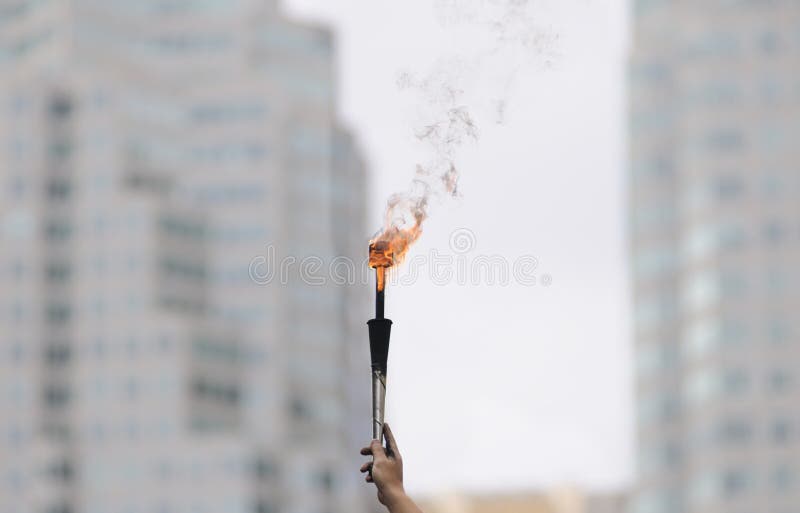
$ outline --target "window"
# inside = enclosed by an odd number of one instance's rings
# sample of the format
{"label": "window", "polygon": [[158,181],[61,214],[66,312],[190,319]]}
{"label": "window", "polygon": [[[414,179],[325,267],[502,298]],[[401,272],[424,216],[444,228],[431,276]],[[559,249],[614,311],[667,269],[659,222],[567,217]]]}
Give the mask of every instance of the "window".
{"label": "window", "polygon": [[787,230],[784,224],[778,220],[771,220],[764,225],[763,230],[765,240],[770,244],[776,245],[781,243],[786,237]]}
{"label": "window", "polygon": [[46,235],[49,240],[59,242],[69,239],[71,232],[71,227],[69,223],[62,219],[57,220],[52,220],[47,223],[46,228]]}
{"label": "window", "polygon": [[103,376],[98,375],[93,379],[91,384],[86,383],[86,392],[88,396],[89,392],[89,387],[91,387],[91,393],[96,399],[101,400],[105,400],[108,395],[108,380]]}
{"label": "window", "polygon": [[70,505],[66,503],[60,503],[49,506],[46,511],[48,513],[73,513],[74,511]]}
{"label": "window", "polygon": [[21,342],[16,342],[9,345],[9,353],[8,357],[10,362],[21,363],[25,359],[26,353],[26,345]]}
{"label": "window", "polygon": [[57,119],[63,119],[69,116],[72,111],[72,103],[66,96],[58,95],[51,100],[49,107],[49,112],[51,117]]}
{"label": "window", "polygon": [[128,436],[128,439],[132,441],[138,439],[140,430],[138,425],[135,420],[131,419],[128,422],[125,428]]}
{"label": "window", "polygon": [[780,81],[773,77],[769,77],[761,81],[758,86],[758,93],[762,102],[767,105],[776,105],[784,96],[783,89],[783,85]]}
{"label": "window", "polygon": [[768,376],[768,385],[771,392],[780,393],[786,392],[792,386],[792,373],[786,369],[773,369]]}
{"label": "window", "polygon": [[723,490],[728,498],[736,497],[740,495],[751,487],[753,478],[749,471],[742,469],[733,469],[726,471],[723,475],[722,480]]}
{"label": "window", "polygon": [[638,277],[645,277],[667,273],[675,269],[677,265],[677,260],[672,250],[666,246],[656,246],[647,248],[637,251],[635,258],[635,271]]}
{"label": "window", "polygon": [[183,218],[166,216],[159,220],[160,227],[163,231],[171,236],[181,238],[199,240],[204,238],[206,234],[206,228],[204,223],[200,220],[191,220]]}
{"label": "window", "polygon": [[703,106],[723,106],[736,105],[741,101],[742,95],[739,84],[734,81],[726,79],[721,79],[715,78],[704,84],[695,91],[690,92],[686,102],[690,105],[697,104]]}
{"label": "window", "polygon": [[719,425],[717,435],[720,442],[724,445],[740,446],[750,441],[753,433],[753,428],[747,420],[740,418],[730,418],[725,420]]}
{"label": "window", "polygon": [[655,11],[659,8],[665,6],[669,4],[671,0],[635,0],[634,5],[634,9],[637,16],[643,16],[649,14],[653,11]]}
{"label": "window", "polygon": [[774,173],[772,174],[768,174],[762,178],[761,183],[762,192],[766,198],[771,199],[779,197],[784,190],[785,186],[784,181],[780,175]]}
{"label": "window", "polygon": [[107,352],[105,343],[103,339],[98,336],[94,341],[93,345],[94,347],[94,351],[95,357],[99,360],[103,359]]}
{"label": "window", "polygon": [[678,360],[677,349],[676,344],[651,343],[651,344],[637,348],[636,355],[637,371],[642,377],[655,372],[660,372],[664,370],[674,368]]}
{"label": "window", "polygon": [[228,35],[223,33],[217,34],[197,34],[188,32],[181,34],[162,35],[145,42],[148,48],[164,54],[174,54],[194,52],[219,52],[231,46],[233,39]]}
{"label": "window", "polygon": [[57,160],[64,160],[70,157],[73,149],[72,145],[69,141],[62,139],[58,139],[51,142],[49,146],[49,152],[50,156]]}
{"label": "window", "polygon": [[784,492],[788,491],[794,487],[795,479],[795,473],[792,467],[787,464],[782,464],[773,468],[770,474],[770,480],[772,489],[778,492]]}
{"label": "window", "polygon": [[46,313],[48,321],[52,324],[58,325],[63,324],[69,321],[71,316],[71,309],[68,304],[58,303],[52,303],[47,306]]}
{"label": "window", "polygon": [[687,312],[696,312],[701,311],[717,303],[721,297],[720,283],[718,278],[715,273],[709,272],[701,272],[689,277],[688,282],[682,292],[682,296],[681,301],[683,310]]}
{"label": "window", "polygon": [[25,307],[21,302],[17,300],[10,305],[10,316],[14,323],[20,323],[27,317],[27,313]]}
{"label": "window", "polygon": [[689,404],[695,407],[701,406],[718,395],[720,391],[721,385],[719,375],[705,368],[690,375],[684,385],[684,394]]}
{"label": "window", "polygon": [[790,329],[787,323],[781,319],[772,319],[768,321],[767,332],[770,342],[775,345],[784,345],[790,338]]}
{"label": "window", "polygon": [[211,145],[193,147],[191,150],[191,155],[193,159],[199,162],[218,164],[228,162],[258,162],[263,160],[268,154],[268,149],[264,144],[258,141],[244,141],[240,142],[219,143]]}
{"label": "window", "polygon": [[168,256],[161,259],[161,269],[166,275],[173,276],[179,276],[183,278],[201,280],[205,277],[206,270],[201,263],[192,262],[173,257]]}
{"label": "window", "polygon": [[732,251],[743,249],[746,243],[747,236],[744,229],[741,225],[734,223],[727,223],[720,226],[718,236],[720,250]]}
{"label": "window", "polygon": [[702,59],[706,58],[737,57],[741,51],[741,46],[737,33],[710,29],[702,32],[702,34],[689,44],[686,53],[688,58]]}
{"label": "window", "polygon": [[780,50],[781,42],[779,34],[773,31],[766,31],[759,34],[757,43],[759,48],[762,53],[769,55],[775,54]]}
{"label": "window", "polygon": [[65,482],[69,482],[73,478],[74,472],[71,463],[67,460],[62,460],[56,462],[51,465],[49,469],[49,473],[53,478]]}
{"label": "window", "polygon": [[296,420],[307,420],[311,418],[311,411],[306,401],[300,398],[294,397],[290,402],[290,410],[292,418]]}
{"label": "window", "polygon": [[674,177],[675,173],[675,167],[671,159],[666,156],[660,155],[651,158],[634,160],[632,164],[632,172],[635,178],[666,179]]}
{"label": "window", "polygon": [[26,268],[24,262],[20,260],[15,260],[11,263],[10,268],[11,274],[15,281],[19,281],[25,276],[26,272]]}
{"label": "window", "polygon": [[49,365],[63,365],[70,361],[71,351],[68,343],[61,343],[54,343],[48,346],[46,353],[46,359]]}
{"label": "window", "polygon": [[196,398],[220,402],[224,402],[236,405],[240,398],[240,392],[238,388],[235,384],[228,384],[222,383],[203,377],[199,377],[194,380],[192,387],[193,392]]}
{"label": "window", "polygon": [[277,513],[280,509],[273,503],[262,499],[257,502],[255,509],[256,513]]}
{"label": "window", "polygon": [[227,12],[232,9],[237,8],[241,5],[241,0],[159,0],[155,2],[150,2],[141,6],[140,9],[148,9],[150,12],[164,14],[189,14],[193,12],[219,12],[223,11]]}
{"label": "window", "polygon": [[749,285],[747,278],[743,273],[744,272],[729,270],[722,270],[720,277],[720,289],[721,295],[727,299],[743,297],[747,291]]}
{"label": "window", "polygon": [[45,401],[49,407],[58,408],[65,406],[68,402],[69,398],[69,390],[64,386],[50,384],[45,387],[44,391]]}
{"label": "window", "polygon": [[16,448],[20,448],[25,444],[26,438],[24,430],[19,427],[20,426],[12,425],[8,427],[7,438],[9,445]]}
{"label": "window", "polygon": [[749,375],[745,370],[739,369],[729,369],[724,372],[722,380],[723,388],[728,395],[737,396],[744,394],[748,390],[750,381]]}
{"label": "window", "polygon": [[168,353],[172,346],[172,342],[169,336],[165,334],[161,334],[158,338],[158,344],[159,350],[163,353]]}
{"label": "window", "polygon": [[687,260],[702,259],[709,256],[718,250],[731,251],[743,249],[747,241],[747,235],[743,225],[730,221],[711,224],[699,224],[693,227],[682,243],[682,250]]}
{"label": "window", "polygon": [[712,352],[718,346],[721,334],[720,324],[715,320],[704,318],[691,323],[688,328],[685,341],[683,348],[689,360],[700,359]]}
{"label": "window", "polygon": [[787,142],[791,140],[787,136],[792,135],[794,131],[791,126],[779,122],[771,121],[773,122],[763,124],[760,131],[757,132],[756,139],[759,147],[765,151],[773,151],[781,149],[786,146]]}
{"label": "window", "polygon": [[639,451],[642,455],[641,466],[644,474],[652,474],[662,472],[671,468],[677,467],[682,462],[682,453],[679,445],[673,441],[667,441],[644,447]]}
{"label": "window", "polygon": [[125,397],[128,401],[133,402],[138,398],[139,394],[139,386],[135,378],[131,377],[124,382]]}
{"label": "window", "polygon": [[742,319],[728,318],[723,321],[722,326],[722,333],[721,337],[723,342],[726,346],[739,346],[746,342],[750,334],[749,326]]}
{"label": "window", "polygon": [[9,178],[9,192],[12,197],[19,199],[23,198],[25,194],[26,190],[26,182],[24,176],[14,176]]}
{"label": "window", "polygon": [[52,200],[64,200],[69,198],[71,191],[71,185],[66,179],[58,177],[60,178],[54,178],[48,183],[47,190],[48,197]]}
{"label": "window", "polygon": [[789,443],[793,437],[794,433],[794,426],[791,420],[785,418],[777,419],[772,422],[769,429],[770,440],[776,445],[785,445]]}
{"label": "window", "polygon": [[644,331],[657,328],[663,324],[669,322],[676,317],[677,313],[674,303],[670,297],[656,296],[647,298],[643,298],[636,303],[635,310],[635,323],[638,330]]}
{"label": "window", "polygon": [[775,297],[781,294],[784,294],[793,289],[791,284],[793,276],[793,274],[789,273],[781,266],[776,265],[766,270],[766,275],[765,277],[767,292]]}
{"label": "window", "polygon": [[192,108],[190,112],[191,119],[196,122],[212,122],[216,123],[223,122],[239,121],[258,120],[263,118],[266,113],[266,107],[262,102],[254,101],[244,102],[221,104],[199,105]]}
{"label": "window", "polygon": [[744,147],[745,139],[741,132],[731,129],[718,129],[707,134],[705,139],[706,145],[710,150],[721,152],[728,152],[738,150]]}
{"label": "window", "polygon": [[316,483],[317,487],[324,491],[329,493],[333,490],[335,481],[333,474],[330,470],[324,469],[316,473],[315,478]]}
{"label": "window", "polygon": [[676,222],[677,216],[675,209],[672,203],[662,202],[652,202],[637,207],[633,213],[632,218],[632,222],[637,233],[645,234],[668,228]]}
{"label": "window", "polygon": [[632,513],[672,513],[683,510],[679,492],[672,490],[665,490],[660,489],[656,490],[649,490],[638,493],[632,502],[633,506]]}
{"label": "window", "polygon": [[[24,96],[20,95],[14,95],[11,101],[10,109],[11,113],[17,116],[24,114],[29,110],[30,104],[30,100]],[[7,13],[8,12],[0,13],[0,21],[4,18]],[[25,5],[24,3],[19,5]]]}
{"label": "window", "polygon": [[256,475],[259,479],[270,479],[276,477],[278,473],[278,469],[276,463],[271,459],[264,457],[256,460],[254,467],[254,471]]}
{"label": "window", "polygon": [[678,398],[672,395],[639,395],[637,407],[639,419],[642,423],[659,422],[668,422],[679,418],[681,411],[680,403]]}
{"label": "window", "polygon": [[723,201],[727,201],[734,200],[742,196],[744,189],[743,181],[741,177],[734,175],[723,175],[717,177],[712,184],[716,197]]}

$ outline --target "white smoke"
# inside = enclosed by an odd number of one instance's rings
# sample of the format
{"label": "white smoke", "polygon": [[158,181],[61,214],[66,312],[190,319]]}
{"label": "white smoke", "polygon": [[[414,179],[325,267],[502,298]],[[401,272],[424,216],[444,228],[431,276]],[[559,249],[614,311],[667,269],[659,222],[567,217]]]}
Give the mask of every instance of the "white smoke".
{"label": "white smoke", "polygon": [[432,200],[459,196],[459,161],[463,148],[479,141],[478,119],[499,124],[505,123],[516,77],[521,70],[540,65],[549,66],[555,57],[557,37],[552,31],[536,24],[531,14],[532,0],[434,0],[434,12],[442,29],[479,42],[479,48],[440,57],[426,74],[403,70],[396,81],[399,89],[407,94],[413,94],[418,117],[412,131],[424,150],[425,160],[418,163],[409,190],[391,196],[388,202],[384,227],[377,239],[403,236],[404,229],[417,229],[427,217]]}

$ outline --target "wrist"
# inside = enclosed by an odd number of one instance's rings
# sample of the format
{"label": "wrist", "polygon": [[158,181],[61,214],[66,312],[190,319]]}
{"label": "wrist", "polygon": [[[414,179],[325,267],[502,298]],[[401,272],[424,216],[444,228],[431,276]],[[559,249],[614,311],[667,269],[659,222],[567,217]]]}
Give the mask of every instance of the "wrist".
{"label": "wrist", "polygon": [[406,494],[402,485],[402,484],[396,486],[388,487],[383,491],[384,501],[387,508],[392,511],[404,502],[410,500]]}

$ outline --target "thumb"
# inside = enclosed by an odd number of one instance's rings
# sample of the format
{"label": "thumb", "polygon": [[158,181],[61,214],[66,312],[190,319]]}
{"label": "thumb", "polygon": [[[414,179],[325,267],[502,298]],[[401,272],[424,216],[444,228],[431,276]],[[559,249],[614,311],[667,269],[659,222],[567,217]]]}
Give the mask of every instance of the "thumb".
{"label": "thumb", "polygon": [[396,458],[400,458],[399,448],[398,450],[397,444],[392,431],[388,423],[385,423],[383,427],[384,433],[387,443],[388,453],[392,456]]}

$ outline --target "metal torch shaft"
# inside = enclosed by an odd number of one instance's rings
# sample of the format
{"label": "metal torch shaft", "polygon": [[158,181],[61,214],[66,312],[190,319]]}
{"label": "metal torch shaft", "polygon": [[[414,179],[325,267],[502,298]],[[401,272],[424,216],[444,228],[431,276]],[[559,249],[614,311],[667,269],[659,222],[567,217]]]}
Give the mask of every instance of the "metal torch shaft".
{"label": "metal torch shaft", "polygon": [[382,440],[385,408],[386,380],[386,376],[379,369],[373,368],[372,373],[372,421],[373,429],[372,436],[373,440]]}

